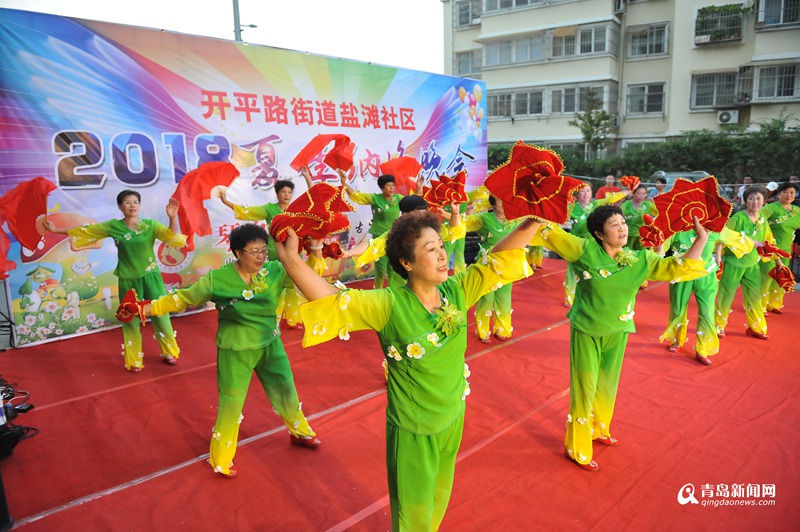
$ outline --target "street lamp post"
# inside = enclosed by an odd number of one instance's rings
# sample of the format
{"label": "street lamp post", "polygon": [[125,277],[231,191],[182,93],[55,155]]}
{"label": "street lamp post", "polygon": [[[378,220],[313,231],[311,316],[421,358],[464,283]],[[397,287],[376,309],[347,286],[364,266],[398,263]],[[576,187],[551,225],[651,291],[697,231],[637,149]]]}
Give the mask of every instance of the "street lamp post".
{"label": "street lamp post", "polygon": [[257,26],[253,24],[243,25],[240,22],[239,9],[238,0],[233,0],[234,29],[235,41],[238,42],[242,42],[241,32],[243,31],[243,28],[257,28]]}

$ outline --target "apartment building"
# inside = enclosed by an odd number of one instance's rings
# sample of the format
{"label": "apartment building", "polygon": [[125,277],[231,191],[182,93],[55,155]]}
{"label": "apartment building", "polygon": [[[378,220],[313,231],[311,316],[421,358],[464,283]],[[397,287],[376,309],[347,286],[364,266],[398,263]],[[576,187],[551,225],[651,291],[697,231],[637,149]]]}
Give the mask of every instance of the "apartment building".
{"label": "apartment building", "polygon": [[615,115],[612,151],[636,143],[661,142],[690,130],[724,128],[734,124],[756,128],[759,121],[793,113],[800,120],[800,0],[479,0],[441,0],[444,11],[446,74],[484,80],[486,84],[486,110],[489,144],[508,143],[521,140],[560,149],[583,144],[579,130],[567,123],[585,109],[589,90],[602,100],[604,109]]}

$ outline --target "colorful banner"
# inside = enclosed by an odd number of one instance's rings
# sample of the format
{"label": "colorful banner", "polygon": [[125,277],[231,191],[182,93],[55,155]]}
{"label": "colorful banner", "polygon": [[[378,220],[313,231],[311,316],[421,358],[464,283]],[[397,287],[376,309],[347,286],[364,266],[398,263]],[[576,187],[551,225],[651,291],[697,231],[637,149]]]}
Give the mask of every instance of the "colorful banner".
{"label": "colorful banner", "polygon": [[[241,171],[226,195],[234,203],[251,206],[277,201],[272,187],[278,179],[293,179],[296,195],[306,189],[305,182],[288,164],[316,134],[345,134],[355,143],[354,166],[348,173],[348,183],[355,189],[376,193],[381,163],[398,156],[412,156],[421,163],[426,180],[467,170],[467,188],[473,188],[485,180],[487,163],[484,84],[479,81],[155,30],[0,8],[0,195],[40,175],[57,186],[48,199],[49,219],[63,228],[121,217],[115,198],[120,191],[130,189],[142,194],[141,216],[169,224],[164,208],[179,181],[189,171],[208,161],[230,161]],[[63,235],[47,233],[35,251],[22,248],[12,235],[8,258],[17,265],[6,282],[17,346],[115,326],[113,315],[117,300],[115,243],[108,238],[94,249],[76,251]],[[206,202],[214,234],[196,239],[194,251],[160,245],[155,252],[167,287],[185,287],[231,258],[226,237],[237,224],[232,211],[215,199]],[[350,232],[340,236],[343,244],[354,245],[366,235],[371,214],[365,206],[352,215]],[[324,163],[325,151],[309,163],[313,180],[339,184],[338,175]],[[331,262],[328,275],[347,281],[371,272],[354,271],[350,260]]]}

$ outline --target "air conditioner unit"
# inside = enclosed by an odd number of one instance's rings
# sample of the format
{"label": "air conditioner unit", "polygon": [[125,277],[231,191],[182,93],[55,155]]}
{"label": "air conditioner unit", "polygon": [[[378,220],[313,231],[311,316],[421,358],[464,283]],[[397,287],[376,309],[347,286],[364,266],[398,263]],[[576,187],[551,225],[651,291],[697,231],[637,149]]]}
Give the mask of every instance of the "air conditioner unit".
{"label": "air conditioner unit", "polygon": [[614,129],[616,129],[620,127],[621,120],[619,115],[614,115],[611,127]]}
{"label": "air conditioner unit", "polygon": [[739,110],[723,110],[717,112],[717,124],[737,124],[739,119]]}
{"label": "air conditioner unit", "polygon": [[626,0],[615,0],[614,3],[614,10],[615,14],[621,14],[625,12],[625,10]]}

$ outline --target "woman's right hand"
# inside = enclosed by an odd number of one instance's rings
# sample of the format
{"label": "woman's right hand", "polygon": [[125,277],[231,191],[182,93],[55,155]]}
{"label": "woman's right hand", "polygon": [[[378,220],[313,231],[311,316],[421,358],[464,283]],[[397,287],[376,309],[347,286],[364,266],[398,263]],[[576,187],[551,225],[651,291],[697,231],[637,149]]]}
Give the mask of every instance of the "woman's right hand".
{"label": "woman's right hand", "polygon": [[57,228],[56,227],[55,223],[49,220],[46,220],[45,225],[46,231],[55,233]]}

